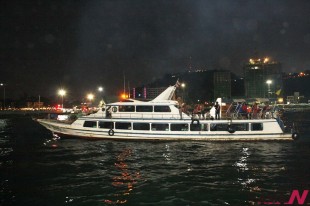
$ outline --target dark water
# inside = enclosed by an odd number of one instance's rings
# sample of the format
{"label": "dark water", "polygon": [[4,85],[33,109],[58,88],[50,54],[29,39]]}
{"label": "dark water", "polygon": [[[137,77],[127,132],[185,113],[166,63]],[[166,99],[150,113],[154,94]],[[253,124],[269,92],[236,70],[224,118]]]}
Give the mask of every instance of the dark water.
{"label": "dark water", "polygon": [[[180,142],[105,141],[107,140],[94,141],[78,139],[57,139],[48,131],[26,116],[0,117],[0,205],[100,205],[146,205],[150,206],[171,205],[262,205],[268,202],[287,202],[293,189],[302,191],[310,188],[310,132],[309,113],[288,114],[285,119],[292,119],[299,122],[303,136],[302,140],[291,142],[202,142],[198,141]],[[305,202],[310,203],[310,193]]]}

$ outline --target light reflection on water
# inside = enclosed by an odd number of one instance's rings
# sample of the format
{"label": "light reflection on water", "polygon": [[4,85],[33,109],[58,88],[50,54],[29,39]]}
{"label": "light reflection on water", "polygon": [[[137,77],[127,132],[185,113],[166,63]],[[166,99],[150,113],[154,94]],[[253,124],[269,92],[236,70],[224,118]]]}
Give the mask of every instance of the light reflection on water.
{"label": "light reflection on water", "polygon": [[238,171],[245,171],[249,169],[247,166],[247,159],[249,156],[250,155],[248,150],[250,149],[246,148],[242,148],[241,155],[239,159],[234,165],[235,166],[236,166]]}
{"label": "light reflection on water", "polygon": [[0,205],[252,205],[257,203],[263,195],[270,197],[288,194],[293,189],[300,189],[309,188],[310,172],[308,165],[310,156],[309,145],[308,141],[296,142],[160,142],[122,141],[93,141],[77,139],[62,139],[53,135],[26,117],[5,120],[5,125],[0,133]]}
{"label": "light reflection on water", "polygon": [[134,185],[138,183],[138,179],[140,179],[140,173],[139,171],[135,172],[131,171],[129,167],[130,167],[126,162],[127,158],[131,156],[133,151],[130,149],[125,148],[118,156],[117,156],[115,164],[114,163],[116,169],[118,170],[120,174],[112,178],[112,184],[116,189],[117,187],[117,192],[115,193],[111,199],[105,199],[104,202],[108,204],[123,204],[127,203],[127,198],[126,196],[130,195],[134,188]]}
{"label": "light reflection on water", "polygon": [[3,132],[5,127],[7,127],[7,123],[8,119],[0,119],[0,131]]}

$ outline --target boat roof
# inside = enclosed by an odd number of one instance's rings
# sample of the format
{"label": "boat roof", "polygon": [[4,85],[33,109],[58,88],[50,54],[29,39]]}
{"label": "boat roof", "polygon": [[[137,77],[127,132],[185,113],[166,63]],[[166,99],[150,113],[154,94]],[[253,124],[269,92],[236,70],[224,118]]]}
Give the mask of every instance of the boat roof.
{"label": "boat roof", "polygon": [[173,96],[176,89],[176,86],[169,86],[169,87],[154,99],[150,102],[162,102],[164,100],[171,100]]}
{"label": "boat roof", "polygon": [[148,102],[132,99],[127,99],[119,102],[111,103],[107,104],[107,106],[111,106],[126,105],[165,105],[173,105],[178,104],[178,102],[173,100],[172,99],[173,96],[176,89],[176,85],[172,86],[170,86],[164,91],[160,94],[154,99],[150,101],[146,101]]}
{"label": "boat roof", "polygon": [[160,105],[158,106],[163,105],[161,106],[166,105],[175,105],[179,103],[176,101],[171,100],[169,101],[153,102],[152,101],[146,102],[138,101],[134,101],[128,102],[130,101],[122,102],[116,102],[108,104],[106,105],[109,106],[129,105],[127,106],[132,105],[134,106],[135,105],[147,106]]}

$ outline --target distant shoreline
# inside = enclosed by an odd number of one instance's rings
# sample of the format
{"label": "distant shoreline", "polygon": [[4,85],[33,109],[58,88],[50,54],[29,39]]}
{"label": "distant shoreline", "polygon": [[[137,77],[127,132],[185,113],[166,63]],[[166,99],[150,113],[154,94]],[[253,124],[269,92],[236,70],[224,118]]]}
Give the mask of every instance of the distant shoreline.
{"label": "distant shoreline", "polygon": [[32,111],[18,110],[1,110],[0,112],[0,116],[3,115],[32,115],[49,114],[64,114],[61,112],[51,110],[47,111],[39,110]]}

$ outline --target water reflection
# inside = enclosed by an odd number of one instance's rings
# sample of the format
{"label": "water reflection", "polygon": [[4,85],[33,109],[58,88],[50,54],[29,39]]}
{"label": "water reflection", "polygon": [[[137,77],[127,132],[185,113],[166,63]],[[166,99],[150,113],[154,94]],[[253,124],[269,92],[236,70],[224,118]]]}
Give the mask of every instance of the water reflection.
{"label": "water reflection", "polygon": [[[308,165],[310,157],[309,142],[191,142],[158,142],[98,141],[92,141],[81,139],[58,139],[45,129],[38,126],[28,118],[9,119],[1,125],[6,125],[3,132],[0,131],[0,148],[3,152],[0,160],[0,205],[116,205],[120,206],[137,205],[256,205],[260,202],[279,200],[283,199],[287,201],[292,190],[296,189],[303,190],[309,188],[310,170]],[[307,128],[310,134],[310,124]],[[53,148],[53,143],[59,147]]]}
{"label": "water reflection", "polygon": [[239,159],[234,165],[237,169],[238,173],[240,174],[238,180],[238,181],[242,186],[245,189],[249,188],[250,190],[255,191],[259,191],[260,189],[256,186],[251,187],[250,185],[253,183],[257,182],[256,181],[255,179],[250,177],[251,172],[250,174],[248,163],[248,160],[250,156],[249,148],[245,147],[243,147],[241,153],[241,155]]}
{"label": "water reflection", "polygon": [[115,164],[114,164],[116,169],[119,170],[120,174],[112,178],[112,185],[116,190],[115,195],[114,193],[115,201],[113,197],[113,199],[108,199],[104,200],[105,203],[110,204],[123,204],[127,203],[128,196],[132,191],[134,189],[134,185],[137,183],[137,179],[140,179],[140,172],[134,172],[130,171],[129,165],[126,162],[128,158],[132,155],[133,151],[130,149],[124,149],[121,154],[117,156]]}
{"label": "water reflection", "polygon": [[247,171],[249,169],[247,165],[247,159],[248,159],[250,155],[249,150],[248,148],[242,148],[241,156],[238,161],[233,165],[236,167],[237,167],[238,172],[243,171]]}
{"label": "water reflection", "polygon": [[43,145],[49,148],[57,148],[59,145],[58,140],[62,139],[56,134],[53,134],[53,138],[52,139],[48,139],[44,141]]}
{"label": "water reflection", "polygon": [[0,131],[3,132],[5,127],[7,126],[7,119],[0,119]]}
{"label": "water reflection", "polygon": [[10,137],[11,134],[9,130],[9,120],[7,119],[0,119],[0,135],[1,133],[0,140],[0,167],[3,165],[11,164],[11,160],[8,158],[12,153],[14,151],[12,145]]}
{"label": "water reflection", "polygon": [[10,121],[7,119],[0,119],[0,205],[4,205],[6,202],[2,199],[12,200],[16,197],[13,194],[13,192],[10,187],[10,183],[9,178],[8,168],[11,168],[13,164],[13,160],[11,158],[12,153],[14,152],[11,140],[10,138],[11,134]]}
{"label": "water reflection", "polygon": [[170,155],[171,157],[170,150],[170,146],[166,144],[165,146],[166,152],[167,153],[163,153],[163,156],[168,163],[170,163],[171,160]]}

